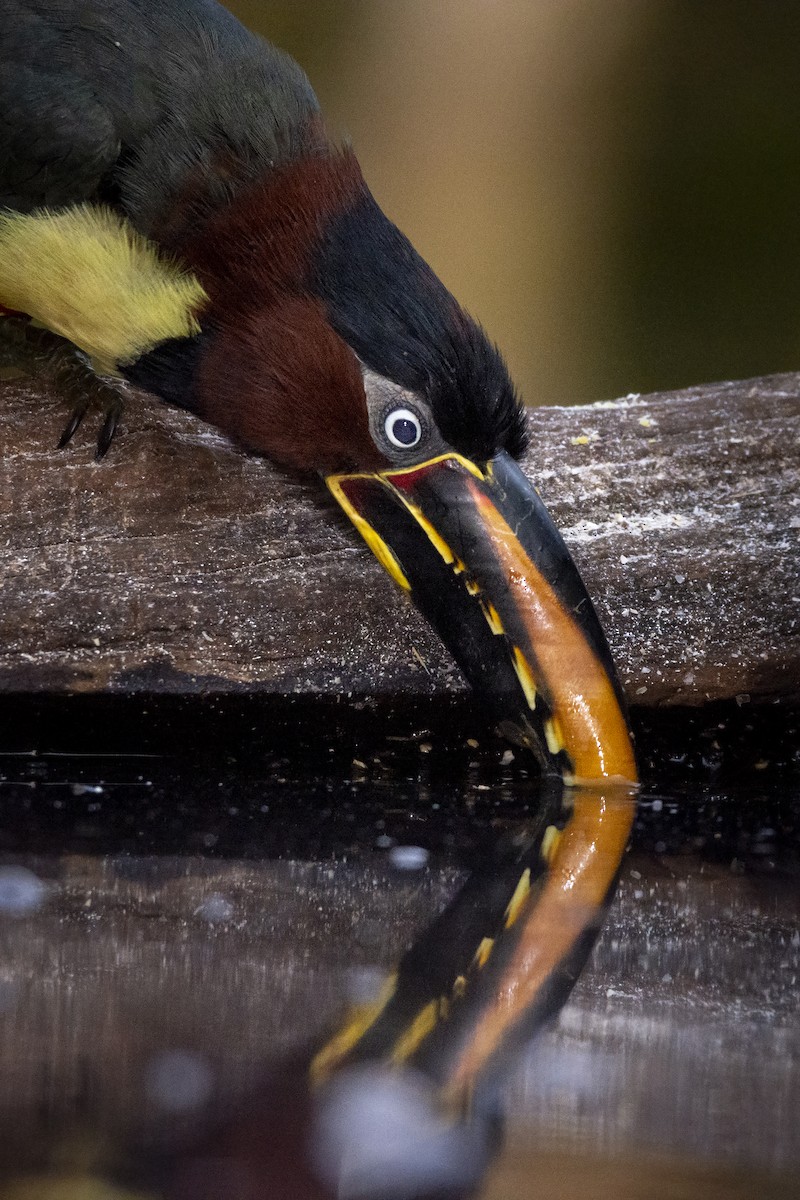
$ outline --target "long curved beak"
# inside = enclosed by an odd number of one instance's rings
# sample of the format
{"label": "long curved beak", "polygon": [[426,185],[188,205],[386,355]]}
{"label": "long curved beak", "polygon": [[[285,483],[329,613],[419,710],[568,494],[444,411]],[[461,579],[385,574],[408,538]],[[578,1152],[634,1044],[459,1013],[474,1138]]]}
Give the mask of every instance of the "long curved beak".
{"label": "long curved beak", "polygon": [[453,452],[404,470],[327,477],[329,488],[386,569],[408,593],[439,634],[477,693],[487,702],[504,734],[534,750],[546,769],[560,773],[568,783],[636,781],[637,774],[620,687],[603,631],[574,562],[534,488],[507,453],[498,454],[484,470]]}

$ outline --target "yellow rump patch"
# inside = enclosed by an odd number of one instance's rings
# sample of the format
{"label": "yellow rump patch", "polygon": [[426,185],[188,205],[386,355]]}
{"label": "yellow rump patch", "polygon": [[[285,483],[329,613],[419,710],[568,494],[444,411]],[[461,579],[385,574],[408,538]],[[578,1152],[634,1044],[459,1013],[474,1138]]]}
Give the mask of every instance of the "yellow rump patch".
{"label": "yellow rump patch", "polygon": [[192,336],[200,331],[196,313],[208,298],[197,278],[160,254],[156,246],[137,233],[127,222],[107,208],[86,204],[59,211],[40,210],[30,214],[0,213],[0,305],[27,314],[89,355],[99,373],[114,374],[118,367],[132,362],[164,340]]}

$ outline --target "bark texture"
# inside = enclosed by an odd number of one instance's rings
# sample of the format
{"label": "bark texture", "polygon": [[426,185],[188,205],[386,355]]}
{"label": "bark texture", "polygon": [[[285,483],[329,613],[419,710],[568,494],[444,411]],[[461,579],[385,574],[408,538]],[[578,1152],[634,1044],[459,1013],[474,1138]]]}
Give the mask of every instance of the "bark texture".
{"label": "bark texture", "polygon": [[[35,380],[0,383],[0,691],[341,693],[380,696],[459,692],[466,686],[442,645],[373,559],[317,481],[289,477],[265,461],[244,455],[195,419],[133,392],[123,427],[105,461],[95,463],[88,428],[62,453],[54,448],[68,411],[57,393]],[[567,408],[531,410],[532,445],[524,464],[565,536],[595,601],[632,704],[694,704],[746,694],[755,699],[800,696],[800,375],[792,374]]]}

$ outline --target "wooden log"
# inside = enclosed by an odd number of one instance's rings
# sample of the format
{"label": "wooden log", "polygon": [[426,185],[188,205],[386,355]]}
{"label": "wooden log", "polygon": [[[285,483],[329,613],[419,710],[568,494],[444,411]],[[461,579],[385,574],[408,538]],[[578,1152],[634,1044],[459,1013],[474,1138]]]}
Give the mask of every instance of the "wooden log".
{"label": "wooden log", "polygon": [[[211,428],[137,393],[108,458],[96,464],[87,429],[65,452],[54,449],[67,412],[59,396],[36,380],[0,383],[0,692],[238,692],[426,696],[463,691],[466,685],[441,644],[366,550],[318,481],[288,476],[265,461],[242,454]],[[800,375],[792,374],[567,408],[543,408],[530,411],[531,447],[524,464],[562,530],[597,606],[632,704],[690,704],[732,697],[797,698],[800,692]]]}

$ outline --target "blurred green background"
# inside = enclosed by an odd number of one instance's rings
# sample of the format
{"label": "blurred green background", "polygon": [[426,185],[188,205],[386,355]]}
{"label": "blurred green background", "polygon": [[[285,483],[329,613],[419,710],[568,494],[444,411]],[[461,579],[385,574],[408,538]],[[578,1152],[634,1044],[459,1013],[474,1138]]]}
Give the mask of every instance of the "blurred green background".
{"label": "blurred green background", "polygon": [[230,0],[229,5],[245,22],[291,52],[308,71],[334,131],[352,140],[375,196],[464,304],[501,344],[527,403],[568,402],[800,368],[800,4],[797,0],[358,0]]}

